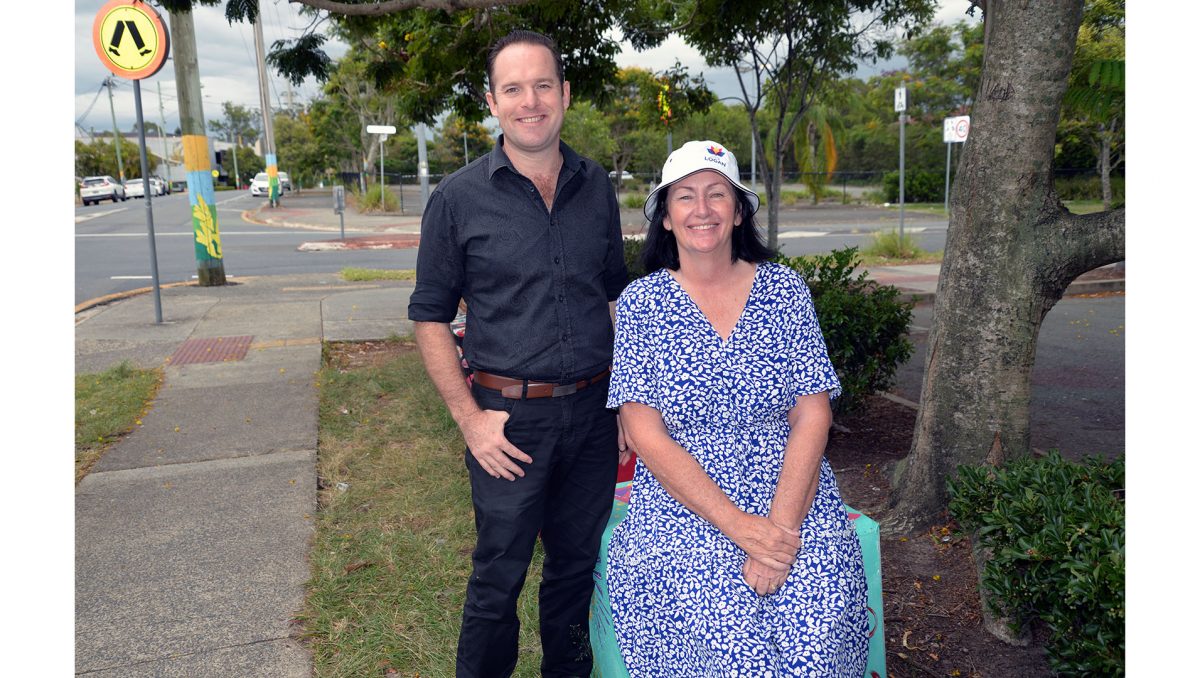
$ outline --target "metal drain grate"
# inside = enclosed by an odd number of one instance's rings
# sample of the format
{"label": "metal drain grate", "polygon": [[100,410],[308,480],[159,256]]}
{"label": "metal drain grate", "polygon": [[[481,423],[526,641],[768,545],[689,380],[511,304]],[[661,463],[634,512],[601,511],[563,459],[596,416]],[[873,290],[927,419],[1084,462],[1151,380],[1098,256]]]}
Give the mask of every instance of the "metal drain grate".
{"label": "metal drain grate", "polygon": [[168,360],[168,364],[175,365],[216,362],[238,361],[244,358],[253,339],[251,335],[246,336],[202,338],[186,340]]}

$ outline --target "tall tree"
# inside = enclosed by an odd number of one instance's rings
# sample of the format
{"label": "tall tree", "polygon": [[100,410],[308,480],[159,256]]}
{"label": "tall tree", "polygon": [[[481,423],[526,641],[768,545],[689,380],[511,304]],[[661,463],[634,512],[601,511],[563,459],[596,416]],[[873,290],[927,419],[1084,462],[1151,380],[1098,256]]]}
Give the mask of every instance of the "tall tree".
{"label": "tall tree", "polygon": [[208,127],[218,138],[235,143],[240,136],[240,144],[253,145],[260,135],[261,118],[257,112],[244,106],[225,101],[222,105],[222,117],[208,121]]}
{"label": "tall tree", "polygon": [[1111,209],[1113,202],[1111,173],[1124,162],[1124,59],[1125,53],[1124,4],[1109,0],[1090,0],[1086,4],[1065,102],[1066,115],[1060,124],[1060,133],[1075,133],[1090,145],[1101,183],[1101,195],[1104,209]]}
{"label": "tall tree", "polygon": [[951,198],[950,223],[928,344],[920,407],[911,450],[896,480],[887,529],[905,532],[936,521],[946,502],[945,480],[961,464],[997,463],[1029,452],[1031,377],[1037,337],[1043,319],[1073,279],[1090,269],[1124,259],[1124,209],[1087,215],[1070,215],[1054,192],[1052,167],[1057,123],[1071,68],[1072,51],[1061,46],[1074,44],[1083,11],[1083,0],[1026,3],[1009,0],[987,0],[983,73],[973,108],[971,136],[965,144]]}
{"label": "tall tree", "polygon": [[[710,65],[735,68],[743,106],[749,118],[752,134],[758,144],[766,136],[772,143],[757,155],[768,202],[768,241],[771,248],[778,245],[779,202],[784,162],[796,130],[820,86],[836,75],[852,70],[857,60],[889,56],[895,48],[884,32],[898,27],[910,32],[933,17],[934,0],[830,0],[797,2],[793,0],[693,0],[672,4],[685,41],[699,50]],[[768,97],[775,103],[767,112]]]}

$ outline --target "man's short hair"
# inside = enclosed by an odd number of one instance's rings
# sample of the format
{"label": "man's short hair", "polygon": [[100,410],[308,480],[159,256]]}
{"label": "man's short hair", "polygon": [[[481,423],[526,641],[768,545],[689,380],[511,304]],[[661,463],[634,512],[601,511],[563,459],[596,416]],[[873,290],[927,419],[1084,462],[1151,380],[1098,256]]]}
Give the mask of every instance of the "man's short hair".
{"label": "man's short hair", "polygon": [[560,86],[565,81],[563,63],[561,55],[554,40],[542,34],[528,30],[514,30],[497,41],[491,48],[487,56],[486,66],[489,90],[495,95],[494,65],[496,57],[505,48],[513,44],[524,43],[543,46],[549,50],[555,62],[556,72]]}

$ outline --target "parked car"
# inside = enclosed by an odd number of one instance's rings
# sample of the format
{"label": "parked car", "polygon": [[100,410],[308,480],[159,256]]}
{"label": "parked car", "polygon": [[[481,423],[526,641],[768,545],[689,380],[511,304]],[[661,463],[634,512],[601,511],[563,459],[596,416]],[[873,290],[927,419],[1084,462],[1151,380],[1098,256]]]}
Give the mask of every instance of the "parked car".
{"label": "parked car", "polygon": [[251,183],[250,188],[251,195],[256,197],[269,195],[269,178],[267,172],[261,172],[256,174]]}
{"label": "parked car", "polygon": [[[621,171],[621,180],[623,181],[630,180],[634,178],[632,174],[627,171]],[[609,179],[616,179],[617,175],[616,171],[609,171]]]}
{"label": "parked car", "polygon": [[186,180],[172,180],[169,185],[168,193],[173,192],[187,192],[187,184]]}
{"label": "parked car", "polygon": [[128,180],[124,185],[126,196],[130,198],[144,198],[144,187],[143,180],[140,178]]}
{"label": "parked car", "polygon": [[151,175],[150,180],[154,196],[161,196],[166,194],[169,192],[165,181],[160,177]]}
{"label": "parked car", "polygon": [[85,177],[81,185],[80,195],[84,205],[89,205],[110,198],[114,203],[120,200],[128,200],[124,186],[113,177],[107,175]]}
{"label": "parked car", "polygon": [[292,191],[292,185],[290,178],[286,172],[280,171],[278,174],[280,184],[281,192],[288,192]]}

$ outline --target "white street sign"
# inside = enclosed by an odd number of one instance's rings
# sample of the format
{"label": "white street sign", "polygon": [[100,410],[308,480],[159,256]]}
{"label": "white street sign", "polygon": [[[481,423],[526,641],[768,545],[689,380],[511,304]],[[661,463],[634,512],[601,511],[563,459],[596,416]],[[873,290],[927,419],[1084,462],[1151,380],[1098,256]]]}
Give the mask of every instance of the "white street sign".
{"label": "white street sign", "polygon": [[367,125],[367,132],[370,134],[396,134],[396,127],[389,125]]}
{"label": "white street sign", "polygon": [[897,88],[894,90],[895,96],[895,112],[902,112],[906,111],[906,88],[902,86]]}
{"label": "white street sign", "polygon": [[961,143],[966,141],[968,136],[970,125],[970,116],[960,116],[944,119],[943,128],[943,139],[944,143]]}

